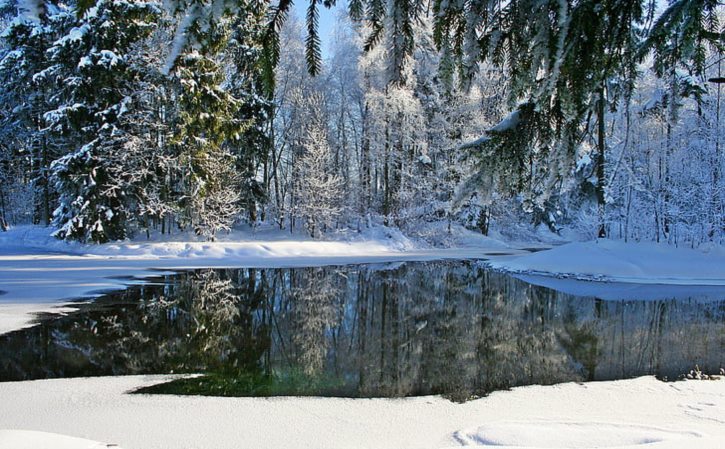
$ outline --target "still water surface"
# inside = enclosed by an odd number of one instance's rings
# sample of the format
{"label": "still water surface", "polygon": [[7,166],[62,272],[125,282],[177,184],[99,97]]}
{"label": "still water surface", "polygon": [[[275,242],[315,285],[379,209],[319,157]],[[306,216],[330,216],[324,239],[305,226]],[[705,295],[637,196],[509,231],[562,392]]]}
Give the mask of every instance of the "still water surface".
{"label": "still water surface", "polygon": [[83,376],[164,373],[205,373],[203,377],[178,381],[152,388],[152,392],[249,396],[304,395],[368,397],[440,394],[458,401],[519,385],[626,378],[648,374],[672,379],[698,365],[705,370],[716,371],[725,364],[725,293],[705,298],[642,300],[603,301],[594,297],[576,296],[537,286],[485,268],[473,261],[446,261],[330,267],[266,269],[204,269],[156,278],[152,283],[105,296],[67,316],[48,318],[36,327],[0,336],[0,381]]}

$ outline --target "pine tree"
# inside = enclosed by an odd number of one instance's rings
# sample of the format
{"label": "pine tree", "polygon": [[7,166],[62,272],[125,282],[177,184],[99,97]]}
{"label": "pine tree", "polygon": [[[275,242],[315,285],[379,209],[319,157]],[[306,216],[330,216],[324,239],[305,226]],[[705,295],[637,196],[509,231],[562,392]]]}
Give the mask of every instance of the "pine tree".
{"label": "pine tree", "polygon": [[119,127],[121,118],[132,105],[130,95],[137,74],[128,65],[128,54],[133,44],[149,35],[160,10],[152,3],[134,0],[100,0],[95,7],[87,11],[67,34],[54,42],[48,53],[53,64],[38,76],[45,82],[56,87],[54,98],[56,108],[43,114],[48,128],[56,143],[68,149],[68,154],[54,161],[51,167],[56,188],[60,195],[59,204],[54,213],[54,222],[59,229],[55,234],[58,238],[98,242],[127,238],[128,223],[133,217],[128,189],[123,180],[112,177],[114,164],[122,163],[124,129]]}
{"label": "pine tree", "polygon": [[229,229],[241,212],[239,184],[241,180],[235,168],[235,156],[228,151],[227,144],[232,145],[241,138],[250,125],[249,121],[241,119],[239,115],[241,102],[222,86],[225,81],[223,67],[217,60],[220,52],[227,45],[230,31],[228,17],[233,7],[222,2],[214,13],[205,10],[215,5],[192,4],[182,22],[187,40],[172,50],[169,62],[170,75],[176,84],[178,108],[178,115],[173,125],[172,136],[169,142],[178,160],[176,195],[180,213],[179,222],[182,227],[190,227],[199,235],[213,239],[217,231]]}
{"label": "pine tree", "polygon": [[65,34],[75,22],[73,12],[63,5],[47,9],[43,3],[21,2],[6,12],[14,16],[1,35],[6,50],[0,62],[1,97],[0,108],[0,132],[6,145],[11,145],[14,162],[22,166],[32,184],[32,201],[30,206],[33,223],[49,224],[57,197],[54,187],[50,180],[50,163],[63,154],[64,149],[54,146],[49,140],[43,115],[49,108],[54,96],[53,87],[44,81],[43,75],[51,64],[47,51],[56,39]]}

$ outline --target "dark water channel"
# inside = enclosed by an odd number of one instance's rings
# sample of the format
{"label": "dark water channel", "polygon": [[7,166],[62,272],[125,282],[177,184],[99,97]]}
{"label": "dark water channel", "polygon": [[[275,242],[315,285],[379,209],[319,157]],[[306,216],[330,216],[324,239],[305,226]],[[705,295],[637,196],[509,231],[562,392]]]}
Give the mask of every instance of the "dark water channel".
{"label": "dark water channel", "polygon": [[648,374],[672,379],[698,365],[704,370],[716,371],[725,364],[725,290],[716,298],[602,301],[594,297],[575,296],[540,287],[485,269],[475,262],[461,261],[286,269],[204,269],[156,279],[152,283],[102,297],[68,316],[45,319],[37,326],[0,337],[0,381],[83,376],[164,373],[206,373],[203,377],[178,381],[152,388],[156,392],[225,395],[309,395],[365,397],[443,394],[457,401],[518,385],[626,378]]}

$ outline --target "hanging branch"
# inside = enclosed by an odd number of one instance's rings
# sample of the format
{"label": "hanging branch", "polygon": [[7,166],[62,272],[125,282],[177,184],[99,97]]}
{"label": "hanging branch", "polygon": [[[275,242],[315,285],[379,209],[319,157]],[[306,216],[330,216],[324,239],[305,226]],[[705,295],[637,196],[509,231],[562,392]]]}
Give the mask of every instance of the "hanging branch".
{"label": "hanging branch", "polygon": [[368,15],[367,20],[371,28],[371,33],[366,39],[364,45],[364,51],[367,52],[376,46],[380,41],[383,35],[385,14],[385,5],[383,0],[369,0],[367,4],[367,13]]}
{"label": "hanging branch", "polygon": [[311,0],[308,8],[306,17],[307,25],[306,50],[306,59],[310,75],[315,76],[320,72],[322,61],[320,48],[321,44],[319,33],[319,14],[317,8],[317,0]]}

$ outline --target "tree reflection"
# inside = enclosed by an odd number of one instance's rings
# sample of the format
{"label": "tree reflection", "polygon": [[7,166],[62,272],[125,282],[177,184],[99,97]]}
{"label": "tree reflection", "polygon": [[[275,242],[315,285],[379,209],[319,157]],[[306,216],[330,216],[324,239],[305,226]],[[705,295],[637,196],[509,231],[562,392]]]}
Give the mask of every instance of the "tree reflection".
{"label": "tree reflection", "polygon": [[714,371],[725,363],[725,301],[702,303],[694,301],[600,301],[594,298],[576,297],[530,285],[503,274],[487,271],[471,261],[318,268],[198,270],[165,277],[155,283],[105,297],[68,316],[46,321],[42,325],[0,337],[0,380],[112,374],[203,372],[209,376],[164,391],[187,393],[247,395],[296,394],[359,396],[400,396],[439,393],[457,400],[519,385],[609,379],[649,374],[673,377],[695,365]]}
{"label": "tree reflection", "polygon": [[319,375],[324,370],[326,358],[332,342],[331,330],[339,316],[341,290],[336,284],[337,279],[333,276],[329,276],[322,268],[316,268],[307,273],[292,290],[290,294],[294,305],[290,326],[291,339],[296,351],[296,362],[303,373],[309,376]]}

